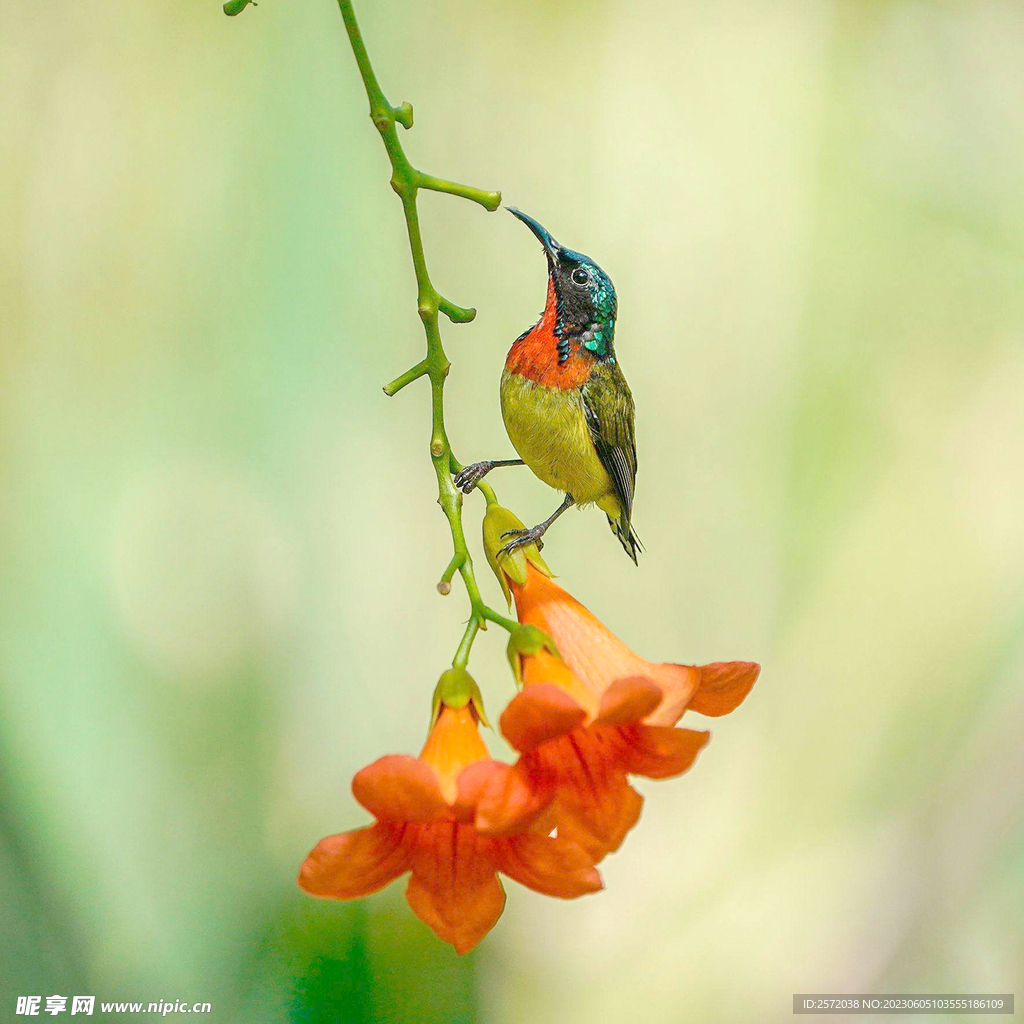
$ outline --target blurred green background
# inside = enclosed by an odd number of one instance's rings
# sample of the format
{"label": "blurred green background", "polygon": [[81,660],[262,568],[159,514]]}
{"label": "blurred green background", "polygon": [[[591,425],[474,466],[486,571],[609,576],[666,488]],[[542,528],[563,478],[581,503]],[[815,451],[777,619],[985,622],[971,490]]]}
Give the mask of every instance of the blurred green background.
{"label": "blurred green background", "polygon": [[[404,908],[401,884],[356,906],[313,902],[293,885],[297,866],[316,839],[367,820],[348,792],[352,772],[384,752],[419,750],[434,680],[453,655],[467,607],[460,584],[443,600],[433,587],[451,552],[428,457],[427,391],[420,383],[388,401],[379,386],[419,358],[423,344],[401,214],[335,5],[267,0],[229,21],[216,2],[34,2],[0,7],[0,261],[0,642],[2,794],[0,1006],[13,1016],[16,994],[211,1001],[214,1019],[229,1021],[665,1022],[789,1020],[793,991],[1024,992],[1024,747],[1024,9],[1019,2],[647,0],[377,0],[356,5],[385,92],[417,109],[407,151],[424,169],[502,193],[608,269],[620,291],[619,353],[637,399],[640,466],[635,521],[648,553],[635,570],[594,512],[564,517],[544,551],[563,582],[641,653],[667,660],[759,659],[760,684],[683,780],[639,785],[648,798],[642,823],[604,867],[606,892],[574,903],[552,902],[510,883],[506,915],[475,953],[460,960]],[[542,307],[545,267],[534,238],[507,214],[431,194],[421,201],[428,264],[450,299],[480,308],[474,324],[447,330],[449,432],[461,460],[510,455],[495,397],[505,350]],[[532,523],[557,499],[525,470],[494,474],[499,497]],[[481,636],[472,663],[494,715],[511,691],[500,635]],[[466,499],[466,530],[477,547],[481,499]]]}

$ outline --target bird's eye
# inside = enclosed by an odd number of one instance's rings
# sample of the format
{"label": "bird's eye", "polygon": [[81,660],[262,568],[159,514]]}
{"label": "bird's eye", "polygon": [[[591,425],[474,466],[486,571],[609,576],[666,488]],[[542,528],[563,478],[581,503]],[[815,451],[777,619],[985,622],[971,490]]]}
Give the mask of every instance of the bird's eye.
{"label": "bird's eye", "polygon": [[584,285],[588,283],[589,279],[589,275],[587,271],[581,268],[577,268],[572,272],[571,277],[572,281],[578,285]]}

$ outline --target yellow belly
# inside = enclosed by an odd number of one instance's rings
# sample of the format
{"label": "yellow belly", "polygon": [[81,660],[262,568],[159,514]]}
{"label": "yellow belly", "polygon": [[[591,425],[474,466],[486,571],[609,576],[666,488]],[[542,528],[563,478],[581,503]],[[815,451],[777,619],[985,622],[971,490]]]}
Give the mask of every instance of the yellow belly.
{"label": "yellow belly", "polygon": [[598,503],[607,512],[618,519],[619,509],[610,475],[599,460],[589,433],[581,395],[577,388],[567,391],[545,387],[505,370],[501,384],[501,407],[507,433],[519,455],[540,480],[556,489],[572,495],[578,504]]}

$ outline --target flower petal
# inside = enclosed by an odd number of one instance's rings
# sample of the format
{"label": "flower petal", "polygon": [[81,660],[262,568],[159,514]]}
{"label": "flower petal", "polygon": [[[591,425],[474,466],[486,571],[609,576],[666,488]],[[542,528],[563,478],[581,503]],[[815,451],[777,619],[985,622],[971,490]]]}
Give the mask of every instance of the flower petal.
{"label": "flower petal", "polygon": [[463,770],[458,779],[458,796],[452,808],[455,818],[461,822],[473,823],[479,833],[487,835],[505,834],[532,826],[551,801],[553,794],[550,784],[544,785],[543,780],[533,780],[521,761],[514,766],[488,759],[474,763]]}
{"label": "flower petal", "polygon": [[605,692],[601,699],[599,713],[596,722],[602,725],[616,725],[638,721],[652,712],[660,704],[663,695],[661,689],[648,679],[641,677],[616,680]]}
{"label": "flower petal", "polygon": [[687,770],[710,737],[710,732],[671,727],[641,726],[622,728],[623,749],[620,757],[623,768],[630,773],[656,779],[673,777]]}
{"label": "flower petal", "polygon": [[731,712],[743,701],[753,686],[760,672],[760,665],[752,662],[730,662],[709,664],[700,667],[700,685],[688,704],[688,709],[707,716],[717,717]]}
{"label": "flower petal", "polygon": [[585,710],[570,696],[557,686],[547,683],[529,684],[514,697],[500,717],[500,727],[503,734],[512,746],[519,751],[528,751],[550,740],[568,733],[582,722],[586,716]]}
{"label": "flower petal", "polygon": [[489,758],[485,758],[470,764],[461,771],[456,780],[457,786],[456,798],[450,807],[457,821],[470,824],[475,818],[477,806],[487,788],[495,778],[509,769],[507,765]]}
{"label": "flower petal", "polygon": [[413,872],[405,895],[410,907],[441,939],[453,945],[460,954],[472,949],[496,923],[504,908],[505,893],[496,875],[491,852],[492,841],[478,837],[472,827],[452,822],[420,826],[413,854]]}
{"label": "flower petal", "polygon": [[311,895],[341,899],[359,898],[378,891],[409,868],[409,854],[402,841],[403,827],[379,823],[373,826],[324,838],[312,850],[299,870],[298,885]]}
{"label": "flower petal", "polygon": [[493,836],[506,835],[530,827],[549,806],[554,796],[554,790],[551,778],[540,773],[532,773],[529,767],[521,760],[514,766],[502,766],[502,770],[491,774],[486,783],[478,792],[475,820],[476,828],[480,833]]}
{"label": "flower petal", "polygon": [[618,849],[626,835],[639,819],[643,802],[642,798],[627,782],[624,775],[618,775],[602,791],[587,796],[574,789],[559,789],[556,801],[558,836],[572,841],[581,846],[596,864],[606,855]]}
{"label": "flower petal", "polygon": [[532,833],[520,833],[504,840],[496,846],[496,862],[499,870],[520,883],[542,894],[562,898],[574,898],[603,889],[603,884],[592,860],[579,845],[564,838],[543,836]]}
{"label": "flower petal", "polygon": [[701,682],[701,671],[697,666],[666,663],[648,665],[647,673],[663,690],[664,698],[660,706],[646,719],[650,725],[670,726],[676,723],[690,704]]}
{"label": "flower petal", "polygon": [[356,773],[351,787],[358,802],[377,818],[384,821],[428,822],[445,817],[449,809],[442,795],[435,771],[422,760],[406,755],[386,755]]}
{"label": "flower petal", "polygon": [[618,847],[626,833],[636,823],[642,800],[628,784],[621,758],[624,742],[620,733],[625,727],[592,726],[578,729],[521,756],[520,762],[528,766],[534,776],[551,779],[555,792],[554,805],[559,836],[574,840],[590,854],[596,863],[604,854]]}

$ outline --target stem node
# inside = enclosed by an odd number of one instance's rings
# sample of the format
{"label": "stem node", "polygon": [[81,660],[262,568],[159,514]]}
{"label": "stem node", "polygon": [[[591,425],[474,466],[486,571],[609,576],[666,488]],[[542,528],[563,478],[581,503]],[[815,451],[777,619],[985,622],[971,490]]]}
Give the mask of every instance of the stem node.
{"label": "stem node", "polygon": [[392,188],[405,203],[414,197],[417,187],[415,183],[411,183],[395,175],[390,182]]}

